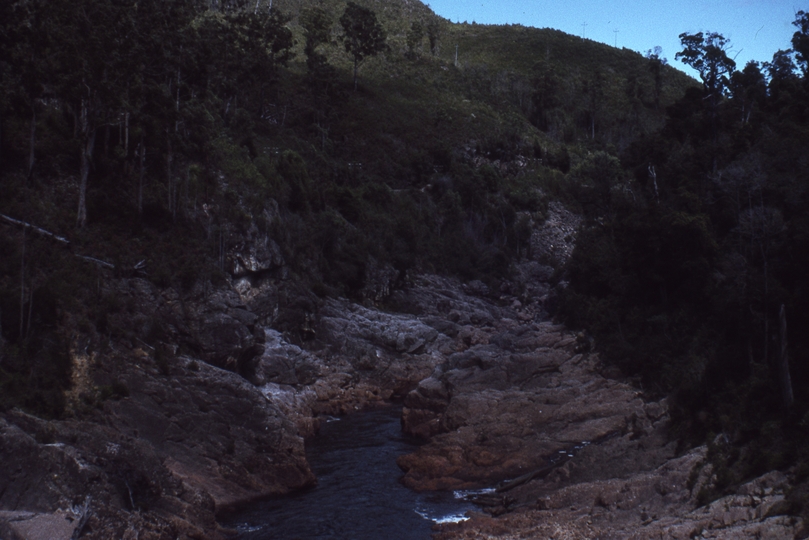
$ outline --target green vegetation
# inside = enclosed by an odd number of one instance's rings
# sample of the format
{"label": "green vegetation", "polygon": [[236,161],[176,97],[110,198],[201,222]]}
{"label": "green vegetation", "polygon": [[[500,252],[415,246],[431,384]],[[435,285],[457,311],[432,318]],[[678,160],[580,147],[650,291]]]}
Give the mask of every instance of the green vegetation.
{"label": "green vegetation", "polygon": [[[807,420],[809,416],[809,370],[809,336],[801,330],[807,323],[807,221],[809,164],[803,150],[809,146],[809,84],[803,55],[781,50],[764,66],[753,62],[740,71],[726,54],[727,42],[720,34],[681,35],[684,50],[676,55],[700,72],[704,87],[691,89],[667,111],[666,125],[653,136],[635,142],[620,153],[621,168],[607,164],[608,157],[595,155],[590,159],[602,162],[583,174],[584,196],[578,195],[587,220],[569,268],[570,285],[562,309],[569,323],[591,330],[601,351],[628,373],[639,375],[648,393],[673,395],[680,435],[693,442],[714,441],[717,433],[726,442],[712,445],[709,457],[721,479],[717,489],[700,495],[707,501],[750,476],[796,463],[809,464]],[[806,43],[809,15],[799,11],[793,43],[796,52]],[[802,62],[802,77],[792,61]],[[790,368],[791,384],[787,382],[785,365]]]}
{"label": "green vegetation", "polygon": [[340,20],[344,33],[343,39],[346,52],[350,54],[353,59],[353,71],[354,89],[357,90],[357,74],[359,65],[365,58],[377,55],[386,49],[386,33],[377,20],[374,12],[367,8],[358,5],[353,2],[349,2]]}
{"label": "green vegetation", "polygon": [[[70,246],[4,221],[0,230],[0,407],[20,406],[52,417],[62,414],[70,375],[70,351],[91,341],[144,339],[157,347],[159,339],[134,335],[114,322],[135,308],[103,286],[107,279],[140,276],[185,295],[228,280],[226,254],[234,239],[256,230],[279,244],[292,282],[318,294],[363,298],[369,267],[382,264],[397,270],[400,285],[415,271],[435,271],[496,284],[527,251],[530,220],[542,221],[549,200],[560,199],[586,217],[567,275],[561,315],[571,324],[591,331],[599,350],[654,394],[673,394],[682,435],[697,443],[722,432],[745,451],[711,450],[729,485],[764,468],[805,461],[809,338],[797,329],[807,326],[807,158],[809,115],[807,79],[808,16],[799,12],[793,52],[781,50],[764,66],[753,63],[739,71],[725,53],[727,41],[719,34],[684,36],[682,58],[702,73],[702,85],[669,67],[658,51],[642,56],[547,29],[448,23],[419,2],[353,2],[301,0],[205,2],[194,0],[17,0],[0,4],[0,213],[69,238]],[[794,400],[785,409],[776,366],[781,351],[779,312],[784,305]],[[124,397],[129,390],[116,384],[100,389],[103,400]],[[156,355],[162,374],[171,372],[164,351]]]}
{"label": "green vegetation", "polygon": [[[2,73],[2,212],[66,235],[96,257],[129,268],[147,258],[149,277],[162,286],[181,285],[188,290],[196,281],[213,279],[222,269],[219,258],[223,238],[256,223],[278,241],[298,277],[339,293],[357,294],[369,255],[404,272],[415,266],[460,273],[465,277],[502,277],[519,246],[514,210],[541,211],[541,188],[550,168],[565,170],[586,148],[620,147],[664,120],[651,103],[653,82],[646,59],[628,51],[616,51],[553,31],[450,25],[419,4],[388,3],[375,14],[372,4],[284,2],[237,5],[86,0],[81,3],[14,2],[4,6]],[[666,67],[668,102],[691,82]],[[589,63],[572,72],[568,64],[576,54],[587,60],[600,56],[602,75],[591,75]],[[362,60],[365,76],[356,94],[351,92],[351,67]],[[457,64],[439,44],[457,40],[462,51]],[[7,291],[20,290],[18,273],[9,261]],[[353,19],[361,23],[354,38],[345,29]],[[10,321],[18,317],[12,303],[2,311]],[[480,31],[491,32],[491,48],[484,47]],[[277,205],[277,217],[270,219],[264,211]],[[628,79],[623,72],[629,64],[634,71]],[[6,227],[10,239],[20,231]],[[587,101],[587,111],[574,104]]]}

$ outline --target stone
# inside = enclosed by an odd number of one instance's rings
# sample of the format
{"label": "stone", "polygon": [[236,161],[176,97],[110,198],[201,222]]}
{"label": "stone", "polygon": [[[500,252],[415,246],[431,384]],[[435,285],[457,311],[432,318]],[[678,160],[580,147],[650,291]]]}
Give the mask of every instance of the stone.
{"label": "stone", "polygon": [[[69,510],[90,496],[90,517],[82,539],[223,538],[216,514],[260,497],[285,494],[315,483],[304,452],[304,438],[316,434],[321,418],[379,406],[394,398],[403,399],[403,431],[426,440],[415,452],[398,458],[405,484],[419,490],[498,488],[496,493],[476,499],[488,514],[475,513],[469,522],[440,525],[437,538],[539,538],[544,537],[689,538],[697,531],[723,539],[751,536],[794,537],[803,522],[785,514],[789,476],[775,471],[752,481],[708,506],[698,507],[697,494],[715,478],[704,446],[676,455],[677,443],[669,438],[667,401],[648,401],[615,370],[606,370],[598,355],[581,346],[583,339],[547,319],[550,267],[535,259],[562,260],[568,252],[553,239],[553,249],[522,263],[513,282],[499,284],[494,294],[486,286],[433,275],[413,275],[393,289],[383,270],[360,304],[346,299],[320,299],[275,274],[269,259],[246,244],[233,253],[244,273],[229,289],[161,290],[140,279],[120,279],[113,287],[135,307],[135,313],[112,314],[113,322],[131,332],[131,340],[87,339],[73,351],[79,391],[92,405],[74,399],[68,418],[45,421],[15,410],[0,415],[0,538],[33,538],[41,523],[53,529],[55,538],[69,533]],[[551,222],[566,243],[574,230],[563,209],[553,207]],[[102,401],[98,387],[124,384],[129,395]],[[372,306],[382,296],[389,312]]]}
{"label": "stone", "polygon": [[279,332],[269,329],[264,329],[265,336],[264,349],[261,355],[257,358],[253,374],[250,381],[259,386],[271,383],[296,386],[309,385],[315,382],[321,374],[321,362],[313,356],[299,347],[288,342]]}
{"label": "stone", "polygon": [[266,234],[260,233],[254,222],[250,227],[246,234],[239,237],[235,246],[229,251],[228,256],[231,275],[236,278],[252,275],[257,275],[280,268],[286,264],[280,248],[277,243]]}
{"label": "stone", "polygon": [[80,523],[79,517],[72,512],[59,510],[53,513],[41,514],[26,512],[10,512],[0,511],[0,532],[4,540],[73,540]]}

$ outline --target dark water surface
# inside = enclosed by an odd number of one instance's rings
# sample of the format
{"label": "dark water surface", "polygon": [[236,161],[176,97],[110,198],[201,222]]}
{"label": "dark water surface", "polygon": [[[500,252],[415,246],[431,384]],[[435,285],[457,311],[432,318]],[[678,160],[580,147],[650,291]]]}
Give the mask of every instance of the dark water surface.
{"label": "dark water surface", "polygon": [[420,540],[430,538],[432,525],[437,521],[461,520],[465,512],[475,508],[472,504],[463,500],[462,493],[417,493],[404,487],[399,481],[402,474],[395,461],[398,456],[414,451],[418,444],[401,433],[399,407],[388,408],[360,413],[323,423],[320,434],[307,444],[307,457],[318,480],[318,486],[295,495],[258,502],[224,520],[221,525],[241,531],[238,538],[243,540],[348,539]]}

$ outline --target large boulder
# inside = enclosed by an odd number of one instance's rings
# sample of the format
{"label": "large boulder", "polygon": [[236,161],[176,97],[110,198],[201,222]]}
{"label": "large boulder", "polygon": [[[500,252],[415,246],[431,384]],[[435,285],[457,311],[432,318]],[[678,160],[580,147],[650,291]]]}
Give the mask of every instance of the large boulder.
{"label": "large boulder", "polygon": [[265,329],[264,351],[257,359],[253,376],[251,380],[255,384],[261,386],[271,382],[280,385],[302,386],[312,384],[320,377],[323,367],[321,361],[311,354],[297,346],[288,342],[280,332],[270,329]]}
{"label": "large boulder", "polygon": [[213,365],[242,373],[248,373],[254,366],[254,361],[263,351],[264,335],[257,316],[245,305],[236,291],[230,288],[212,289],[210,284],[201,284],[192,290],[182,294],[173,288],[160,290],[153,284],[143,279],[135,278],[120,280],[108,294],[117,296],[123,304],[132,306],[131,311],[121,311],[112,315],[111,325],[128,331],[132,337],[132,346],[146,345],[159,351],[161,355],[170,356],[185,352]]}
{"label": "large boulder", "polygon": [[[229,250],[227,258],[231,275],[236,278],[248,276],[257,277],[268,272],[282,268],[285,262],[280,246],[267,234],[260,231],[255,222],[252,222],[245,234],[235,235],[231,239],[234,243]],[[272,216],[268,216],[268,221],[272,222]]]}
{"label": "large boulder", "polygon": [[167,314],[167,319],[176,321],[176,327],[179,332],[179,340],[196,356],[215,366],[246,373],[253,369],[254,360],[263,350],[263,331],[256,326],[257,316],[246,308],[234,290],[224,289],[212,293],[204,298],[181,302],[177,299],[166,306],[171,310]]}

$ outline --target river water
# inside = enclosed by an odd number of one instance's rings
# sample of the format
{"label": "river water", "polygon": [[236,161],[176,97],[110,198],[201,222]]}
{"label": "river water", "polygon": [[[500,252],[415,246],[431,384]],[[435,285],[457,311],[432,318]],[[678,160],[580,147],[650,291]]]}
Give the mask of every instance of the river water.
{"label": "river water", "polygon": [[348,539],[421,540],[430,538],[432,525],[437,522],[463,520],[465,513],[475,507],[463,497],[469,493],[436,492],[418,493],[404,487],[399,481],[403,474],[396,464],[397,457],[415,450],[419,443],[401,433],[399,407],[388,407],[383,409],[358,413],[323,423],[319,435],[307,443],[307,458],[318,479],[317,486],[291,496],[260,501],[223,520],[222,525],[239,531],[239,540]]}

